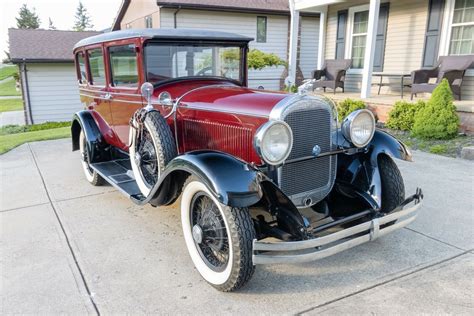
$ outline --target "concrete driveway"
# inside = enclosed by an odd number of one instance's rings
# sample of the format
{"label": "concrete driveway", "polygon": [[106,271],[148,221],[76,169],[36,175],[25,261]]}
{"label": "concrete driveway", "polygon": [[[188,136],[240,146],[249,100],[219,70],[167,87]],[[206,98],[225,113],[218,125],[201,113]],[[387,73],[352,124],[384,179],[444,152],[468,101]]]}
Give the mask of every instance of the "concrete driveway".
{"label": "concrete driveway", "polygon": [[307,264],[259,266],[248,287],[237,293],[219,293],[205,283],[194,268],[184,244],[177,205],[159,208],[137,207],[110,186],[91,187],[83,177],[77,152],[72,153],[69,139],[26,144],[0,157],[1,171],[1,276],[2,314],[21,313],[45,313],[110,314],[115,313],[206,314],[346,314],[391,313],[402,314],[439,313],[474,314],[474,217],[473,213],[474,163],[415,152],[416,163],[401,162],[400,167],[406,179],[407,193],[412,193],[418,184],[425,190],[425,203],[418,218],[410,227],[374,241],[323,260]]}

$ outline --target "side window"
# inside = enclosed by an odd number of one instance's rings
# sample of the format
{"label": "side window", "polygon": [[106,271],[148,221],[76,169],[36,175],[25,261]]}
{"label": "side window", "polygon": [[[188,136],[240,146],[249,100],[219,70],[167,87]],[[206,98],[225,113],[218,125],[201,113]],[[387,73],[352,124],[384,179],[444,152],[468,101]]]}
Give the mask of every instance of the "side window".
{"label": "side window", "polygon": [[267,40],[267,17],[263,16],[257,16],[257,42],[260,42],[265,43]]}
{"label": "side window", "polygon": [[87,81],[87,73],[85,63],[84,53],[80,52],[76,54],[76,61],[78,72],[78,78],[80,83],[86,83]]}
{"label": "side window", "polygon": [[87,50],[90,72],[91,76],[90,80],[93,85],[106,85],[106,80],[104,62],[103,56],[102,49],[97,49]]}
{"label": "side window", "polygon": [[147,28],[151,28],[153,27],[152,16],[150,15],[148,16],[146,16],[145,19],[145,27]]}
{"label": "side window", "polygon": [[136,87],[138,84],[138,76],[135,46],[132,44],[128,45],[109,47],[110,60],[112,73],[112,82],[113,86],[119,86]]}

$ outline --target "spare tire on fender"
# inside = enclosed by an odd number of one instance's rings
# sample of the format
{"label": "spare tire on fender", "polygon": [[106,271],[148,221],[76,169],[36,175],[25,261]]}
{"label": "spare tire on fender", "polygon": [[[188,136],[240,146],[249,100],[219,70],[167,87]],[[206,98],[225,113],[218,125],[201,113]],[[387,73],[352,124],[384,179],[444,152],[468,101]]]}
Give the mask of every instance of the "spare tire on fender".
{"label": "spare tire on fender", "polygon": [[171,130],[164,117],[157,111],[153,110],[145,114],[141,131],[141,135],[136,134],[141,130],[132,126],[130,129],[130,138],[131,142],[129,150],[131,166],[138,186],[141,192],[144,196],[148,196],[151,190],[170,161],[177,156],[177,150],[175,141]]}

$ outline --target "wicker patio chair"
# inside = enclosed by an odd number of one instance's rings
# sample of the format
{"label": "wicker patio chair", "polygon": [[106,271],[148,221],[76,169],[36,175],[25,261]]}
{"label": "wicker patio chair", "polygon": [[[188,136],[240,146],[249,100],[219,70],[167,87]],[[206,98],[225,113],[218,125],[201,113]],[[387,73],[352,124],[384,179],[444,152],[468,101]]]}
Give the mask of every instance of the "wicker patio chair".
{"label": "wicker patio chair", "polygon": [[317,80],[313,84],[313,91],[315,88],[322,87],[326,92],[326,88],[330,88],[333,89],[335,95],[336,88],[340,87],[344,93],[344,84],[346,72],[350,67],[352,63],[352,59],[339,59],[337,60],[326,60],[321,70],[317,70],[313,71],[312,77]]}

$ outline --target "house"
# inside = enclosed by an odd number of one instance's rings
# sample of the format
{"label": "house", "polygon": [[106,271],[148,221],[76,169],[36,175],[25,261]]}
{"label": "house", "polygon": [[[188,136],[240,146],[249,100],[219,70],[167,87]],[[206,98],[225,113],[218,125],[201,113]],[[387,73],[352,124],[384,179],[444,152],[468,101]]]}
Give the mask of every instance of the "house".
{"label": "house", "polygon": [[[254,38],[249,47],[269,53],[274,53],[284,60],[288,60],[288,46],[290,19],[290,12],[288,0],[244,0],[240,1],[230,0],[123,0],[118,14],[114,22],[112,30],[132,28],[193,28],[219,30],[236,33]],[[299,79],[311,76],[311,72],[316,69],[318,57],[319,13],[307,11],[309,12],[301,12],[301,39],[297,54],[298,71]],[[279,66],[256,71],[249,70],[249,86],[255,88],[259,87],[270,90],[280,90],[283,86],[287,73],[285,67]]]}
{"label": "house", "polygon": [[[321,31],[318,44],[320,51],[318,65],[321,66],[325,59],[352,59],[352,67],[346,75],[346,91],[360,92],[360,98],[366,99],[373,95],[377,87],[373,86],[373,72],[410,74],[413,70],[435,66],[439,56],[454,55],[472,55],[474,61],[474,2],[466,0],[315,0],[289,0],[291,11],[290,56],[296,55],[298,48],[298,28],[304,29],[299,17],[306,12],[320,12]],[[471,114],[471,124],[473,123],[472,114],[474,107],[474,69],[468,69],[464,78],[462,88],[462,99],[467,101],[462,103]],[[289,63],[289,74],[293,81],[296,75],[297,63],[290,58]],[[399,93],[401,84],[391,84],[389,93]],[[394,81],[401,79],[389,78]]]}
{"label": "house", "polygon": [[73,56],[73,46],[80,40],[100,33],[91,31],[83,32],[35,29],[35,30],[10,28],[9,32],[10,60],[19,66],[21,83],[27,124],[40,123],[48,121],[70,121],[74,113],[84,108],[80,102]]}

